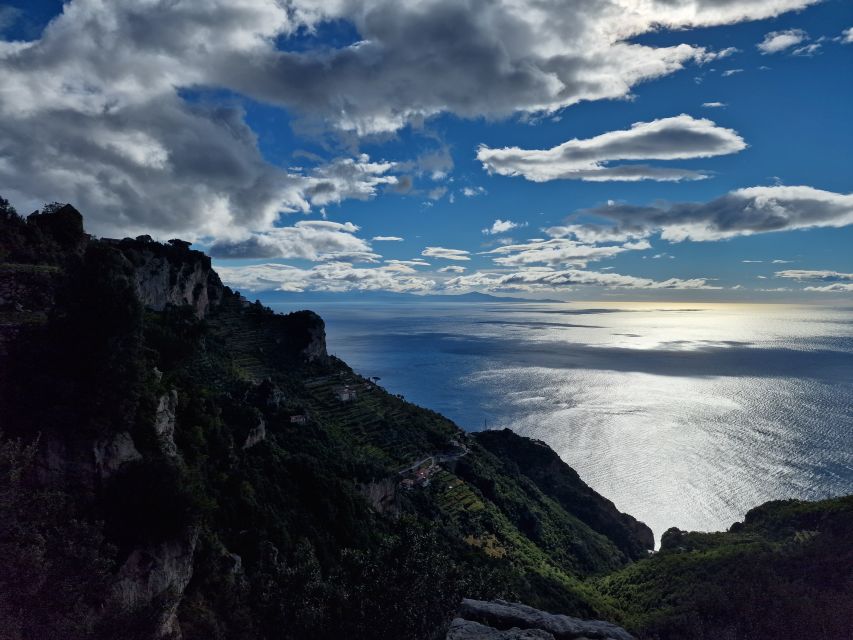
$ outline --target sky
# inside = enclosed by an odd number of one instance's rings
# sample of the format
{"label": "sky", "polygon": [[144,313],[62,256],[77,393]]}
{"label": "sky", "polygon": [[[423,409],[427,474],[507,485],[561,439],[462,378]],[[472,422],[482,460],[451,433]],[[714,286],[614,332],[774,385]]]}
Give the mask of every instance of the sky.
{"label": "sky", "polygon": [[25,214],[50,201],[71,202],[85,215],[87,230],[102,236],[182,237],[211,254],[223,281],[243,291],[326,292],[352,296],[369,290],[442,295],[472,291],[537,298],[851,302],[853,293],[853,3],[845,0],[142,0],[0,0],[0,193]]}

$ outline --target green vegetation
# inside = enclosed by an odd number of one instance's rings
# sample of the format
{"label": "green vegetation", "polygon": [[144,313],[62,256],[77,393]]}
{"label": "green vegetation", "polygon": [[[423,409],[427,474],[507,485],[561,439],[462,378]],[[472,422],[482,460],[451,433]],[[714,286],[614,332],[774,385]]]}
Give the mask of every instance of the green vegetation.
{"label": "green vegetation", "polygon": [[789,501],[769,502],[747,513],[745,520],[724,533],[687,533],[672,528],[663,535],[661,550],[653,556],[603,578],[596,583],[603,593],[614,598],[625,615],[624,622],[647,638],[743,638],[768,639],[801,637],[831,639],[853,638],[853,496],[816,502]]}
{"label": "green vegetation", "polygon": [[[828,620],[814,637],[841,637],[850,603],[851,501],[771,504],[749,513],[745,523],[725,534],[666,533],[662,552],[645,559],[651,531],[593,491],[547,447],[506,431],[467,435],[443,416],[394,397],[325,353],[323,320],[308,311],[281,316],[222,287],[214,275],[194,288],[192,300],[204,294],[216,302],[205,315],[195,307],[163,304],[161,312],[143,308],[138,291],[140,273],[163,264],[169,288],[193,276],[185,260],[208,267],[210,262],[177,240],[163,246],[145,237],[103,242],[84,235],[76,211],[57,205],[24,221],[0,200],[0,414],[6,434],[0,446],[0,638],[142,638],[158,636],[175,614],[184,638],[433,638],[464,597],[518,599],[538,608],[618,621],[647,638],[769,637],[785,624],[803,630],[809,610]],[[169,553],[171,587],[147,596],[147,568]],[[421,475],[399,473],[422,459]],[[116,591],[121,577],[135,588]]]}

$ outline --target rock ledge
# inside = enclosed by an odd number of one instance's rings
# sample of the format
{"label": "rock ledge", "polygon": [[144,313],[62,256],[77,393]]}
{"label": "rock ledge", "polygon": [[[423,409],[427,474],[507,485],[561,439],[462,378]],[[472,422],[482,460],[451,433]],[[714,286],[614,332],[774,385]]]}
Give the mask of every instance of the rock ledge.
{"label": "rock ledge", "polygon": [[547,613],[519,603],[511,603],[501,600],[483,601],[464,599],[460,608],[459,616],[452,621],[445,640],[634,640],[633,636],[617,625],[603,621],[578,619],[564,615]]}

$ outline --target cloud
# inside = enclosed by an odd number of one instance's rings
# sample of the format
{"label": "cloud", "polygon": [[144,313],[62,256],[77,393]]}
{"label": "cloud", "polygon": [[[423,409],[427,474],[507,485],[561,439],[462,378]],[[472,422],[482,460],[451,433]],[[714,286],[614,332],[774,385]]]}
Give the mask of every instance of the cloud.
{"label": "cloud", "polygon": [[310,172],[305,191],[312,204],[320,206],[340,202],[345,199],[367,200],[374,196],[379,185],[396,185],[399,178],[386,174],[394,167],[394,163],[384,162],[371,162],[368,154],[362,154],[355,158],[339,158],[328,164],[322,165]]}
{"label": "cloud", "polygon": [[[508,273],[499,273],[478,271],[469,275],[458,275],[442,283],[418,274],[410,267],[396,263],[375,267],[358,268],[347,262],[329,262],[305,269],[282,264],[266,264],[235,267],[217,267],[224,282],[237,290],[262,291],[279,290],[292,292],[313,291],[340,292],[358,290],[384,290],[398,292],[414,292],[475,290],[486,291],[532,291],[565,289],[577,285],[632,289],[719,289],[702,278],[656,280],[612,273],[577,270],[556,270],[540,267],[531,267]],[[454,265],[440,269],[441,273],[462,273],[463,267]]]}
{"label": "cloud", "polygon": [[729,47],[715,52],[714,51],[706,52],[699,62],[704,63],[729,57],[741,51],[735,47]]}
{"label": "cloud", "polygon": [[[643,238],[648,235],[648,231],[641,228],[633,230],[621,229],[612,225],[591,224],[572,224],[550,227],[543,230],[552,238],[560,238],[573,237],[584,243],[591,244],[606,242],[624,242]],[[607,206],[615,206],[612,202]]]}
{"label": "cloud", "polygon": [[428,191],[427,196],[430,200],[438,200],[442,198],[448,191],[447,187],[443,186],[439,186],[432,189]]}
{"label": "cloud", "polygon": [[339,223],[328,221],[301,221],[292,226],[275,228],[237,240],[221,240],[214,243],[209,249],[210,255],[216,258],[299,258],[314,261],[337,260],[345,259],[356,261],[376,262],[380,256],[372,252],[369,244],[353,234],[358,231],[359,227],[349,222]]}
{"label": "cloud", "polygon": [[679,203],[647,207],[616,204],[582,211],[586,215],[594,215],[610,220],[612,224],[604,225],[601,233],[615,237],[643,237],[659,232],[662,238],[671,242],[691,241],[710,241],[762,233],[824,227],[839,228],[853,224],[853,194],[842,194],[821,190],[806,186],[770,186],[739,189],[705,203]]}
{"label": "cloud", "polygon": [[745,141],[733,130],[720,127],[709,119],[697,119],[684,114],[678,116],[633,124],[630,129],[609,132],[589,139],[573,139],[547,150],[527,150],[516,147],[493,149],[481,144],[476,157],[490,173],[511,176],[523,176],[530,181],[541,182],[557,179],[575,179],[592,181],[623,180],[629,181],[642,180],[672,181],[702,179],[707,174],[690,170],[633,164],[611,166],[613,161],[674,160],[709,157],[739,152],[746,147]]}
{"label": "cloud", "polygon": [[[269,230],[282,212],[301,211],[350,198],[367,198],[384,188],[405,192],[411,181],[360,159],[334,160],[305,171],[289,170],[265,161],[239,102],[244,98],[286,110],[299,130],[326,136],[330,131],[363,135],[393,132],[409,124],[419,127],[431,115],[448,112],[465,118],[551,113],[581,101],[629,97],[635,86],[707,59],[711,51],[685,43],[662,47],[637,43],[634,36],[659,30],[720,25],[770,17],[814,4],[817,0],[650,0],[646,2],[590,0],[568,6],[561,0],[543,0],[530,7],[511,0],[484,2],[369,0],[259,0],[188,2],[140,2],[136,0],[69,0],[36,41],[0,43],[0,181],[9,197],[23,209],[54,199],[73,201],[86,215],[95,233],[119,234],[149,232],[200,237]],[[326,23],[348,23],[358,35],[355,42],[332,46],[314,36]],[[446,158],[421,158],[421,168],[435,178],[449,170]]]}
{"label": "cloud", "polygon": [[725,104],[727,103],[719,102],[704,102],[706,103],[702,103],[702,107],[709,108],[724,108],[729,105]]}
{"label": "cloud", "polygon": [[776,272],[774,276],[782,278],[793,279],[799,282],[820,282],[827,283],[816,287],[815,285],[804,287],[805,291],[829,293],[840,293],[853,292],[853,273],[846,273],[828,270],[801,270],[785,270]]}
{"label": "cloud", "polygon": [[405,240],[401,237],[393,236],[374,236],[371,241],[388,242],[398,242]]}
{"label": "cloud", "polygon": [[450,265],[438,269],[437,271],[440,273],[455,273],[460,274],[466,271],[465,267],[460,266],[456,265]]}
{"label": "cloud", "polygon": [[223,281],[237,290],[264,291],[278,290],[292,292],[315,291],[340,292],[358,290],[382,290],[398,292],[424,292],[435,288],[435,281],[430,279],[412,274],[412,269],[393,264],[376,267],[358,268],[347,262],[331,262],[304,269],[282,264],[266,264],[237,267],[216,267]]}
{"label": "cloud", "polygon": [[770,32],[765,35],[763,40],[756,45],[762,55],[778,53],[795,46],[808,39],[808,34],[801,29],[789,29],[787,30]]}
{"label": "cloud", "polygon": [[626,97],[638,83],[672,73],[693,60],[707,60],[708,51],[684,43],[661,48],[631,42],[632,37],[662,28],[679,29],[690,26],[709,26],[765,18],[813,4],[816,0],[754,0],[738,3],[700,0],[654,0],[645,3],[592,1],[569,6],[560,0],[543,0],[531,8],[512,1],[459,3],[446,0],[425,0],[417,3],[386,0],[318,3],[312,0],[290,2],[292,20],[312,25],[339,19],[353,23],[360,36],[357,43],[329,51],[281,51],[267,60],[267,69],[253,65],[239,77],[248,89],[314,117],[336,120],[337,126],[362,133],[388,131],[446,110],[465,117],[479,116],[500,117],[516,113],[550,113],[580,101]]}
{"label": "cloud", "polygon": [[805,291],[824,292],[834,293],[853,292],[853,283],[832,283],[832,284],[821,286],[809,286],[804,288]]}
{"label": "cloud", "polygon": [[476,187],[464,187],[462,190],[463,195],[466,197],[474,197],[485,194],[486,190],[481,186]]}
{"label": "cloud", "polygon": [[849,44],[853,43],[853,27],[843,30],[841,36],[841,42],[845,44]]}
{"label": "cloud", "polygon": [[390,265],[400,265],[410,267],[427,267],[431,264],[421,259],[407,260],[389,259],[384,262]]}
{"label": "cloud", "polygon": [[451,279],[444,284],[445,288],[453,290],[520,291],[557,290],[576,285],[597,286],[611,288],[650,289],[716,289],[720,288],[708,284],[707,279],[698,278],[685,280],[676,278],[660,281],[608,272],[607,273],[572,269],[568,270],[560,270],[539,267],[525,269],[509,273],[483,272],[479,271],[472,274]]}
{"label": "cloud", "polygon": [[421,154],[417,158],[414,164],[416,169],[419,174],[427,174],[433,181],[443,180],[447,178],[454,166],[454,162],[449,149],[446,145],[442,145],[439,149]]}
{"label": "cloud", "polygon": [[575,241],[563,238],[554,238],[547,240],[533,240],[526,243],[502,246],[483,253],[487,255],[494,255],[493,262],[505,266],[519,266],[535,264],[544,264],[550,266],[569,265],[584,266],[589,262],[609,258],[629,250],[642,250],[650,248],[649,242],[642,240],[637,243],[626,243],[622,245],[600,246]]}
{"label": "cloud", "polygon": [[810,57],[815,55],[820,52],[822,45],[819,43],[811,43],[797,48],[792,51],[792,55],[799,56]]}
{"label": "cloud", "polygon": [[744,70],[741,68],[736,68],[734,69],[723,70],[722,75],[724,77],[729,77],[743,72]]}
{"label": "cloud", "polygon": [[825,270],[798,270],[783,270],[775,273],[775,277],[794,279],[798,281],[844,282],[853,282],[853,273],[843,273],[835,271]]}
{"label": "cloud", "polygon": [[422,256],[427,257],[432,257],[442,259],[460,261],[466,261],[471,260],[469,256],[470,252],[465,250],[451,249],[440,247],[426,247],[421,253]]}
{"label": "cloud", "polygon": [[506,220],[496,219],[491,227],[483,229],[482,232],[485,235],[495,235],[505,233],[513,229],[527,226],[527,222],[521,223],[517,223],[510,220]]}

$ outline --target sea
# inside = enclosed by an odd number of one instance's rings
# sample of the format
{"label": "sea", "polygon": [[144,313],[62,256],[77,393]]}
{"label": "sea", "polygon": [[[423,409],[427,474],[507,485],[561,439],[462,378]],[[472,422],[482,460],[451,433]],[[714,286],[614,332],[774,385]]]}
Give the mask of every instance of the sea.
{"label": "sea", "polygon": [[468,431],[506,428],[547,443],[597,491],[654,529],[657,540],[668,527],[702,531],[725,530],[753,507],[771,499],[817,499],[853,493],[853,306],[842,307],[748,304],[454,302],[349,300],[301,304],[297,301],[271,304],[281,313],[309,306],[325,318],[328,349],[364,376],[377,376],[386,390],[446,415]]}

